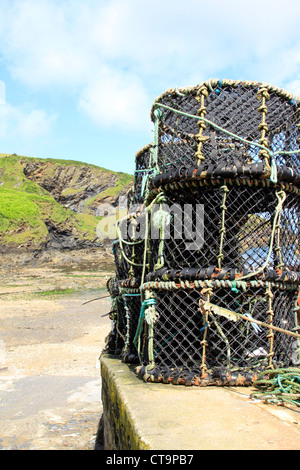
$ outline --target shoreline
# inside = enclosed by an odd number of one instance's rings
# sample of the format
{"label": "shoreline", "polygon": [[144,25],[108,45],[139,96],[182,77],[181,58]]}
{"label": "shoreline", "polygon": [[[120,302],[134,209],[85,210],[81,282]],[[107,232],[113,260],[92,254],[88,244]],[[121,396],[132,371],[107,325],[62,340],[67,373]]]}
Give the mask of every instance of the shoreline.
{"label": "shoreline", "polygon": [[[0,425],[3,430],[0,440],[0,449],[5,450],[93,450],[99,423],[102,414],[101,391],[101,379],[99,365],[99,357],[105,345],[105,339],[111,329],[110,318],[104,315],[110,311],[110,298],[105,288],[107,276],[113,275],[106,264],[101,265],[100,261],[88,263],[88,259],[93,253],[85,254],[85,271],[79,261],[83,261],[83,256],[76,262],[63,264],[66,254],[56,253],[57,258],[39,265],[10,263],[10,270],[1,268],[0,291]],[[104,298],[93,302],[89,300],[104,296]],[[67,254],[73,258],[74,253]]]}

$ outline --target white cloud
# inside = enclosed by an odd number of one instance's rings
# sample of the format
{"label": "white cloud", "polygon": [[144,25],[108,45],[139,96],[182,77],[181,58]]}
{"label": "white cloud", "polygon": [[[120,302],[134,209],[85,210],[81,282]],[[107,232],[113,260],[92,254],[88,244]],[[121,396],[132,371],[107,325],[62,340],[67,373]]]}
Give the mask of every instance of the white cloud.
{"label": "white cloud", "polygon": [[300,79],[297,79],[292,81],[287,84],[288,91],[298,97],[300,97]]}
{"label": "white cloud", "polygon": [[84,0],[10,0],[2,0],[0,11],[0,52],[14,78],[33,88],[45,89],[61,86],[65,93],[74,93],[79,109],[100,125],[140,129],[148,118],[152,99],[169,87],[191,85],[210,78],[237,78],[264,81],[283,87],[294,83],[300,73],[299,34],[298,22],[300,10],[299,0],[286,0],[283,8],[280,0],[242,2],[235,0],[207,2],[203,0],[188,0],[184,2],[176,0]]}
{"label": "white cloud", "polygon": [[85,87],[81,94],[79,102],[79,107],[87,113],[98,124],[105,127],[116,125],[124,129],[143,130],[149,120],[149,112],[145,113],[145,110],[150,108],[151,101],[147,95],[147,91],[144,87],[140,79],[134,75],[123,72],[116,73],[113,69],[105,68],[89,83]]}
{"label": "white cloud", "polygon": [[0,105],[4,105],[6,102],[6,86],[4,81],[2,80],[0,80]]}
{"label": "white cloud", "polygon": [[76,51],[80,49],[80,41],[78,36],[69,21],[63,8],[54,2],[46,0],[25,0],[12,2],[12,6],[5,11],[5,25],[2,30],[1,38],[3,46],[2,53],[13,76],[22,82],[32,86],[39,87],[48,86],[52,84],[74,83],[80,80],[86,65],[85,55]]}
{"label": "white cloud", "polygon": [[24,109],[13,106],[8,103],[0,105],[0,138],[8,137],[12,139],[20,139],[24,142],[26,142],[41,138],[49,134],[53,127],[56,117],[55,115],[47,115],[44,110],[36,109]]}

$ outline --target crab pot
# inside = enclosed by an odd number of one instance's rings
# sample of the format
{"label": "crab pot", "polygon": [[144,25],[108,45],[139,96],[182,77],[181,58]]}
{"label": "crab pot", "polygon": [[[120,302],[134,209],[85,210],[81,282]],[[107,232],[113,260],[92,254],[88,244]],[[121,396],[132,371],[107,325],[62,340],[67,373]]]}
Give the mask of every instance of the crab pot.
{"label": "crab pot", "polygon": [[104,351],[109,354],[120,356],[124,347],[125,342],[126,328],[126,313],[124,308],[124,304],[121,297],[115,293],[112,297],[112,302],[110,314],[111,324],[111,330],[106,338],[106,343]]}
{"label": "crab pot", "polygon": [[291,184],[273,184],[262,179],[237,178],[228,180],[214,177],[214,180],[183,180],[176,185],[167,184],[159,188],[165,195],[163,204],[153,206],[151,221],[150,252],[151,250],[150,271],[154,272],[160,268],[180,271],[193,268],[198,273],[215,267],[221,270],[235,270],[236,275],[261,274],[261,269],[287,269],[295,272],[299,271],[299,226],[300,206],[299,189]]}
{"label": "crab pot", "polygon": [[129,270],[130,269],[129,264],[125,259],[122,253],[122,251],[120,247],[120,243],[119,239],[113,241],[112,248],[114,257],[114,261],[116,276],[116,278],[120,280],[123,279],[127,279]]}
{"label": "crab pot", "polygon": [[168,90],[157,98],[152,106],[151,117],[154,124],[154,142],[137,152],[134,186],[128,205],[129,214],[118,222],[118,240],[114,242],[114,248],[118,294],[114,297],[117,314],[113,318],[118,355],[126,362],[139,358],[138,374],[146,380],[158,382],[191,385],[251,385],[261,371],[276,367],[284,368],[299,364],[299,307],[300,265],[299,241],[300,189],[300,143],[299,99],[285,91],[264,83],[226,80],[210,80],[193,87]]}
{"label": "crab pot", "polygon": [[106,353],[120,356],[122,350],[124,346],[124,341],[126,330],[126,316],[123,303],[120,294],[119,282],[118,277],[112,277],[108,279],[106,286],[111,298],[111,309],[109,314],[111,321],[111,330],[105,340],[106,344],[104,350]]}
{"label": "crab pot", "polygon": [[[292,95],[283,90],[264,83],[235,81],[231,80],[211,80],[189,88],[168,90],[157,98],[153,104],[151,114],[153,122],[158,123],[157,150],[155,162],[160,173],[175,171],[181,166],[188,167],[197,167],[203,163],[205,170],[218,162],[240,166],[264,161],[270,163],[270,153],[273,153],[277,167],[287,167],[300,174],[300,152],[291,154],[287,153],[299,149],[299,117],[298,104]],[[268,149],[269,153],[264,152],[264,148]]]}
{"label": "crab pot", "polygon": [[[191,385],[250,385],[256,378],[259,372],[269,367],[287,367],[298,363],[294,353],[295,338],[287,335],[283,330],[291,330],[297,325],[295,305],[299,287],[292,284],[253,282],[236,285],[231,282],[183,282],[179,283],[150,282],[143,285],[148,291],[148,297],[153,297],[155,304],[155,314],[145,311],[144,327],[140,342],[143,346],[140,353],[143,361],[138,373],[147,381]],[[276,326],[280,331],[271,330]]]}
{"label": "crab pot", "polygon": [[127,216],[119,220],[118,226],[119,238],[113,242],[113,250],[117,275],[118,279],[125,279],[133,277],[139,278],[142,272],[145,242],[145,236],[144,232],[145,226],[145,214],[141,214],[137,212],[128,214]]}
{"label": "crab pot", "polygon": [[122,362],[137,364],[139,363],[139,359],[136,348],[134,344],[134,340],[139,317],[141,308],[140,294],[138,289],[135,290],[135,293],[132,293],[130,289],[124,290],[123,289],[122,299],[125,311],[126,321],[126,330],[124,346],[122,350],[121,355]]}
{"label": "crab pot", "polygon": [[111,310],[112,328],[108,336],[106,342],[105,352],[119,356],[123,362],[130,363],[138,363],[138,357],[136,349],[133,343],[136,327],[140,313],[141,305],[139,288],[134,284],[134,280],[130,279],[124,280],[118,280],[114,279],[109,281],[108,289],[112,297],[112,312]]}
{"label": "crab pot", "polygon": [[135,167],[134,182],[133,189],[130,195],[128,208],[130,212],[137,210],[144,202],[145,195],[148,187],[148,183],[153,171],[152,164],[152,160],[153,144],[149,144],[144,147],[136,154],[135,161]]}

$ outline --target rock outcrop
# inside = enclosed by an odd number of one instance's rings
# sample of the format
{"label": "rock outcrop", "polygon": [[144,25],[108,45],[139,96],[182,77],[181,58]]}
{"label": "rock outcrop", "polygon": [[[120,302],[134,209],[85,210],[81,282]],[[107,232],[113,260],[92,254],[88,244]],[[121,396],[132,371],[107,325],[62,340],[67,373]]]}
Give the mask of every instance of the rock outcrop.
{"label": "rock outcrop", "polygon": [[70,162],[52,161],[48,160],[44,161],[26,158],[20,160],[25,176],[38,184],[50,193],[58,203],[71,210],[78,213],[89,213],[98,216],[102,215],[100,208],[101,204],[108,203],[114,206],[118,204],[119,197],[126,194],[132,184],[132,177],[124,173],[117,173],[95,166],[82,163]]}
{"label": "rock outcrop", "polygon": [[87,249],[103,247],[103,241],[98,239],[96,229],[97,225],[104,214],[103,205],[117,206],[120,196],[126,194],[132,185],[133,177],[127,174],[115,172],[89,164],[66,160],[44,159],[0,154],[0,252],[25,251],[35,253],[46,250],[72,250]]}

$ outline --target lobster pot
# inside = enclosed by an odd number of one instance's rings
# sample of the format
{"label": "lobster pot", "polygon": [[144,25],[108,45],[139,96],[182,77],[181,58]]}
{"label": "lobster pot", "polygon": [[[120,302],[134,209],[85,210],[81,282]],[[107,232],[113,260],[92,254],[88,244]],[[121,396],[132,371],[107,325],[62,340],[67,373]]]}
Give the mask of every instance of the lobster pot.
{"label": "lobster pot", "polygon": [[282,368],[299,365],[299,308],[298,304],[300,280],[299,225],[300,205],[300,130],[299,101],[285,91],[264,83],[226,80],[210,80],[193,87],[168,90],[157,98],[152,106],[151,117],[154,124],[154,143],[147,145],[136,154],[134,186],[127,202],[128,214],[116,223],[118,239],[113,243],[116,278],[109,287],[113,303],[111,315],[113,328],[108,342],[108,351],[118,355],[125,362],[139,363],[138,374],[146,380],[187,385],[251,385],[260,372],[273,367]]}
{"label": "lobster pot", "polygon": [[128,208],[130,212],[136,211],[144,202],[145,195],[148,187],[148,183],[153,170],[152,165],[152,160],[153,144],[149,144],[144,147],[136,154],[135,161],[135,168],[134,185],[129,199],[129,203]]}
{"label": "lobster pot", "polygon": [[[238,289],[230,282],[190,282],[183,283],[146,283],[147,297],[152,299],[151,307],[146,307],[144,326],[140,341],[141,355],[143,363],[137,373],[147,381],[191,385],[249,385],[255,380],[258,373],[268,367],[286,367],[299,363],[294,353],[296,340],[285,332],[272,330],[273,325],[285,331],[292,331],[297,324],[296,301],[298,286],[269,283],[240,283]],[[264,322],[264,326],[253,321]]]}
{"label": "lobster pot", "polygon": [[125,337],[124,346],[121,353],[122,362],[137,364],[139,363],[139,359],[136,347],[134,343],[136,331],[140,314],[141,308],[141,299],[139,289],[134,289],[122,289],[122,298],[123,306],[125,310],[126,324],[126,330]]}
{"label": "lobster pot", "polygon": [[271,164],[270,155],[272,155],[278,167],[285,166],[300,174],[300,152],[294,152],[299,148],[299,119],[298,104],[292,95],[283,90],[264,83],[227,80],[220,81],[214,79],[189,88],[168,90],[157,98],[152,107],[151,116],[158,129],[157,136],[157,149],[154,160],[154,165],[160,173],[177,170],[179,166],[196,167],[203,163],[205,170],[211,165],[222,163],[241,166],[256,162]]}
{"label": "lobster pot", "polygon": [[113,249],[117,276],[120,280],[134,277],[137,278],[141,277],[143,266],[143,262],[145,246],[145,213],[142,214],[138,213],[131,213],[118,221],[118,231],[120,238],[113,243]]}
{"label": "lobster pot", "polygon": [[138,358],[137,351],[133,343],[141,307],[140,296],[140,292],[138,287],[134,285],[134,281],[129,279],[128,280],[118,281],[115,279],[109,281],[108,289],[112,297],[112,310],[111,312],[112,326],[111,330],[107,338],[105,352],[111,354],[118,355],[122,360],[122,362],[131,363],[138,363]]}
{"label": "lobster pot", "polygon": [[106,345],[104,349],[106,353],[120,356],[124,347],[125,342],[126,330],[126,312],[124,307],[124,303],[119,291],[118,281],[114,278],[110,278],[107,284],[107,288],[111,296],[112,302],[110,314],[111,324],[111,330],[106,339]]}
{"label": "lobster pot", "polygon": [[216,268],[223,273],[235,270],[236,275],[261,273],[263,269],[288,269],[292,271],[299,271],[299,224],[300,206],[299,189],[291,184],[273,184],[269,181],[238,178],[226,180],[216,178],[212,180],[183,180],[177,184],[171,184],[159,187],[165,196],[163,203],[153,205],[151,213],[150,260],[150,273],[162,269],[174,273],[194,268],[194,276],[201,272],[202,280],[206,270]]}
{"label": "lobster pot", "polygon": [[114,241],[112,246],[113,250],[114,260],[115,267],[116,277],[118,280],[127,279],[130,267],[129,264],[124,257],[120,246],[120,242],[118,239]]}

